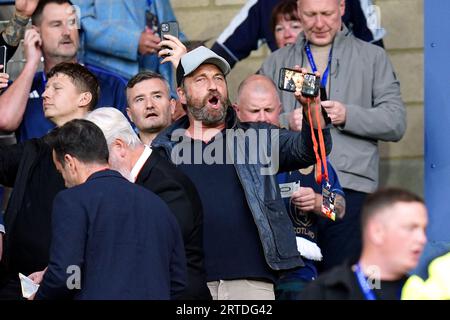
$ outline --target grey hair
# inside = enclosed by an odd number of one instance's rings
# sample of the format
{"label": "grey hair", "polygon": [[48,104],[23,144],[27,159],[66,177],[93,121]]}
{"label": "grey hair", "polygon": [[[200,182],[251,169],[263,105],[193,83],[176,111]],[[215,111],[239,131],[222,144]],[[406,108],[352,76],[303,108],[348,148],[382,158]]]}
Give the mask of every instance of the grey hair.
{"label": "grey hair", "polygon": [[116,139],[120,139],[126,143],[129,147],[135,148],[142,143],[136,133],[133,129],[131,125],[122,112],[117,109],[110,107],[102,107],[97,109],[96,109],[86,115],[84,119],[91,121],[97,125],[102,131],[105,136],[109,148]]}

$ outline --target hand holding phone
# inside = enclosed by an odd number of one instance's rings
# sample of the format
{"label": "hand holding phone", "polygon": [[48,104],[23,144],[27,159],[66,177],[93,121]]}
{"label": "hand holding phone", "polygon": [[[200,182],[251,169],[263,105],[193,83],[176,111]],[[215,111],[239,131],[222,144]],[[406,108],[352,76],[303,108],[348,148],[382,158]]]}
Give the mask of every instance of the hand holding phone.
{"label": "hand holding phone", "polygon": [[[176,21],[171,21],[167,22],[163,22],[160,26],[161,40],[166,40],[165,35],[171,35],[177,38],[179,38],[179,29],[178,22]],[[163,46],[162,45],[161,50],[166,49],[172,49],[167,46]],[[165,54],[167,55],[161,55],[162,57],[166,57],[169,55]]]}
{"label": "hand holding phone", "polygon": [[171,35],[167,34],[165,38],[166,39],[162,39],[159,45],[161,48],[158,53],[159,57],[164,58],[159,62],[162,64],[167,62],[171,62],[174,68],[177,68],[182,57],[188,51],[185,45],[177,38]]}

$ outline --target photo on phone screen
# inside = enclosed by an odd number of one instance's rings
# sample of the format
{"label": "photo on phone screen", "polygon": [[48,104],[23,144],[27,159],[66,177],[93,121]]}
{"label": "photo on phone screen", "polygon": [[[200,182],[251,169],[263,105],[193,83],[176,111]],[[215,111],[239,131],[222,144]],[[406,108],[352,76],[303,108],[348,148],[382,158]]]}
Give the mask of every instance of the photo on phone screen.
{"label": "photo on phone screen", "polygon": [[303,74],[297,70],[286,68],[281,68],[280,70],[278,87],[282,90],[293,92],[300,90],[303,96],[310,97],[316,97],[319,95],[320,81],[320,77],[317,76],[311,73]]}
{"label": "photo on phone screen", "polygon": [[319,95],[320,83],[320,77],[316,76],[317,75],[310,73],[308,73],[304,75],[304,79],[301,92],[303,96],[312,97],[316,97]]}
{"label": "photo on phone screen", "polygon": [[278,82],[279,89],[287,91],[294,92],[296,91],[296,88],[301,89],[302,80],[303,76],[301,72],[299,71],[287,68],[282,68],[280,69],[279,80],[279,84]]}
{"label": "photo on phone screen", "polygon": [[1,74],[2,73],[6,73],[6,61],[7,47],[5,46],[0,46],[0,64],[4,66],[2,67],[4,68],[0,69]]}

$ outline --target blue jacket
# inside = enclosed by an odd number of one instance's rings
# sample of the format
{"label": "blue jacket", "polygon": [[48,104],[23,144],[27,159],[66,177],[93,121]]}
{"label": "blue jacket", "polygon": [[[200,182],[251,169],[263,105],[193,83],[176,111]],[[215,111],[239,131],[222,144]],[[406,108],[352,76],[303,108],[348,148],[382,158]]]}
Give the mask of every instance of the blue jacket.
{"label": "blue jacket", "polygon": [[[83,58],[84,62],[95,65],[114,72],[128,79],[135,75],[142,69],[147,69],[161,74],[172,85],[174,81],[171,63],[160,64],[161,59],[156,54],[141,56],[138,52],[139,37],[145,28],[145,12],[151,2],[150,11],[158,17],[159,23],[167,21],[175,21],[176,19],[169,1],[165,0],[132,0],[75,0],[71,1],[80,7],[81,17],[81,25],[83,33],[82,41],[84,54]],[[181,32],[180,39],[184,42],[185,36]]]}
{"label": "blue jacket", "polygon": [[[248,164],[234,161],[237,174],[241,182],[250,209],[253,215],[259,233],[267,264],[274,270],[283,270],[304,265],[297,250],[295,236],[290,219],[280,195],[280,192],[276,178],[276,173],[261,175],[264,166],[260,163],[268,163],[266,158],[265,161],[260,161],[255,164]],[[254,129],[260,142],[266,139],[267,143],[259,146],[266,149],[263,153],[279,159],[279,171],[287,171],[309,166],[315,162],[309,125],[304,120],[302,134],[278,128],[263,122],[253,123],[243,123],[239,122],[233,109],[228,107],[226,122],[226,129],[232,129],[237,138],[233,151],[235,155],[244,150],[249,156],[249,140],[244,137],[250,129]],[[176,129],[186,129],[189,125],[188,117],[184,116],[162,132],[154,139],[152,146],[163,150],[166,156],[174,162],[178,160],[171,155],[177,143],[176,134],[181,132]],[[327,152],[331,151],[331,140],[329,129],[324,129],[324,136]],[[279,133],[279,154],[272,155],[271,144],[276,142],[277,132]]]}
{"label": "blue jacket", "polygon": [[[152,192],[129,182],[116,171],[104,170],[92,174],[85,183],[61,192],[55,197],[52,215],[52,238],[49,265],[36,296],[37,299],[58,299],[72,297],[76,299],[167,299],[177,296],[184,288],[186,281],[186,263],[182,238],[179,226],[166,204]],[[76,284],[78,266],[79,288],[70,290],[67,284]]]}

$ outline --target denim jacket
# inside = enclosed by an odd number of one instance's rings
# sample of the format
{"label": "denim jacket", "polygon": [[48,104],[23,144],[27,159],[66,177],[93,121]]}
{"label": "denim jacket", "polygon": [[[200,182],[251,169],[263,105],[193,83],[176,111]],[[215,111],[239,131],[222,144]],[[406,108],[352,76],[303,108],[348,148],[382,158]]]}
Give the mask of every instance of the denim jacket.
{"label": "denim jacket", "polygon": [[[243,163],[235,161],[234,165],[244,191],[250,209],[257,227],[267,263],[274,270],[283,270],[303,266],[303,262],[297,249],[295,236],[289,216],[282,200],[276,178],[276,172],[285,171],[307,167],[315,162],[315,157],[311,137],[311,131],[309,126],[304,120],[302,133],[280,129],[264,122],[252,123],[239,122],[233,109],[228,107],[226,121],[226,129],[231,129],[236,138],[233,147],[236,156],[240,151],[252,149],[247,134],[251,131],[255,132],[259,143],[259,154],[271,155],[264,158],[256,163]],[[158,135],[152,143],[152,147],[163,151],[168,158],[176,164],[177,160],[172,154],[178,141],[175,135],[177,129],[187,129],[189,125],[188,117],[184,116]],[[270,174],[261,174],[265,170],[263,163],[267,163],[268,158],[278,158],[279,168]],[[331,137],[328,129],[323,130],[327,154],[331,149]],[[279,153],[275,152],[272,156],[272,146],[276,146],[279,141]],[[251,155],[247,152],[245,156],[247,161]]]}

